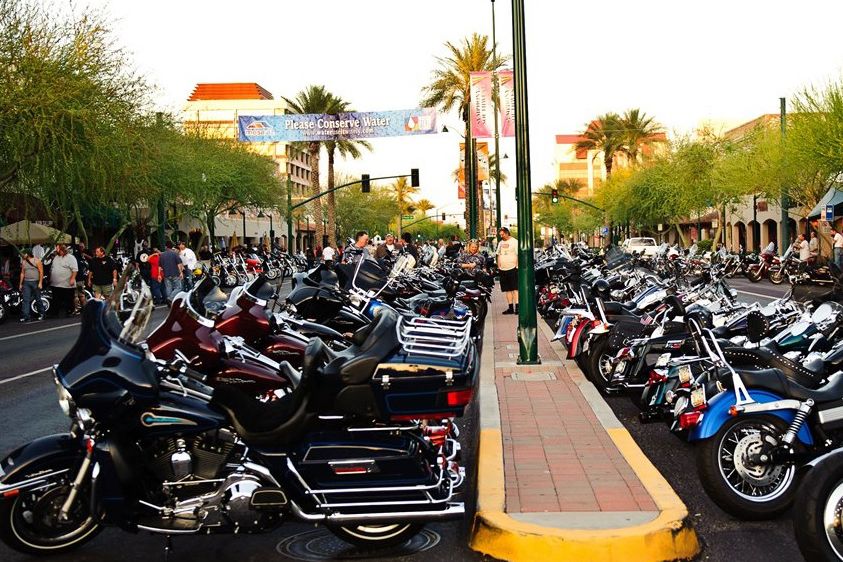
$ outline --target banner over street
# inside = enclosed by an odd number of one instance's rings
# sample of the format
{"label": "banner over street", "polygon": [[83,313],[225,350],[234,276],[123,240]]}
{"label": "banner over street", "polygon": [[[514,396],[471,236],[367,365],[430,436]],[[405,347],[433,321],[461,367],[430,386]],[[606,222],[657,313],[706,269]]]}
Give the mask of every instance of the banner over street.
{"label": "banner over street", "polygon": [[238,139],[242,142],[320,141],[351,139],[359,139],[426,134],[436,133],[436,111],[432,108],[418,108],[417,109],[374,112],[351,112],[335,114],[294,114],[238,117]]}

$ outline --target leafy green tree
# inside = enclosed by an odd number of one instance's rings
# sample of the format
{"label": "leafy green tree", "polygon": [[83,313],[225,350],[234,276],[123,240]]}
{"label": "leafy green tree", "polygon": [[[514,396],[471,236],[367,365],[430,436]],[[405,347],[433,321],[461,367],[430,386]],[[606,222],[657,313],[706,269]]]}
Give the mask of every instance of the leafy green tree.
{"label": "leafy green tree", "polygon": [[[464,139],[470,139],[469,111],[470,105],[470,73],[477,71],[495,71],[504,67],[509,60],[509,56],[494,55],[489,43],[488,36],[475,33],[470,37],[466,37],[459,45],[447,41],[444,45],[448,55],[436,58],[437,66],[433,72],[432,82],[423,88],[421,104],[424,107],[437,107],[446,112],[456,109],[465,125]],[[482,201],[479,186],[471,186],[475,193],[475,201]],[[478,224],[484,224],[482,217],[482,206],[478,204]],[[468,178],[468,172],[466,168],[464,177]]]}
{"label": "leafy green tree", "polygon": [[622,151],[628,156],[630,164],[634,166],[638,163],[641,147],[649,143],[653,143],[653,138],[658,134],[663,132],[661,126],[657,123],[653,117],[647,115],[638,108],[634,108],[625,111],[619,120],[621,131],[623,146]]}
{"label": "leafy green tree", "polygon": [[[370,193],[362,193],[360,185],[353,186],[337,191],[337,225],[342,237],[351,237],[358,230],[365,230],[372,236],[379,234],[383,236],[390,231],[390,226],[393,222],[398,212],[398,204],[393,190],[385,186],[373,184]],[[354,181],[350,177],[339,175],[337,180],[340,184]]]}

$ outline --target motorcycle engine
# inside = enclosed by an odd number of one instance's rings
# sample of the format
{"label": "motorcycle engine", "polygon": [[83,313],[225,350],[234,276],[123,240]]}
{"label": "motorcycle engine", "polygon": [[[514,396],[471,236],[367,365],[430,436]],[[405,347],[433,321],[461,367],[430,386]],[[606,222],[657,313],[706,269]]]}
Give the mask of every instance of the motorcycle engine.
{"label": "motorcycle engine", "polygon": [[140,443],[146,454],[148,465],[154,474],[163,482],[174,482],[186,480],[201,480],[217,478],[236,447],[235,437],[229,430],[219,430],[205,433],[190,437],[173,437],[156,440],[150,443]]}

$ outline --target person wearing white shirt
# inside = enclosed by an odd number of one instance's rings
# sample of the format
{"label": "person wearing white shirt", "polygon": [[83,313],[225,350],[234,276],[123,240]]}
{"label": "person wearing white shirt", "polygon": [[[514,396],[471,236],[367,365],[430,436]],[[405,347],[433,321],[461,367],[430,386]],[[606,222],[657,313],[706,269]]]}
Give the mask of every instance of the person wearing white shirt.
{"label": "person wearing white shirt", "polygon": [[805,239],[804,234],[799,234],[798,238],[794,245],[794,249],[799,251],[799,256],[800,261],[806,262],[810,257],[810,250],[809,243]]}
{"label": "person wearing white shirt", "polygon": [[505,227],[501,227],[499,233],[501,238],[497,247],[497,264],[499,275],[501,290],[504,294],[508,303],[508,308],[502,314],[514,314],[518,312],[518,241],[511,236],[509,229]]}
{"label": "person wearing white shirt", "polygon": [[193,278],[192,272],[198,261],[194,251],[186,246],[185,242],[181,241],[178,246],[180,257],[183,265],[184,277],[184,289],[189,290],[192,288]]}
{"label": "person wearing white shirt", "polygon": [[843,235],[836,228],[832,228],[831,232],[833,236],[833,254],[834,262],[837,266],[839,268],[843,269]]}
{"label": "person wearing white shirt", "polygon": [[45,256],[46,251],[43,246],[39,242],[32,247],[32,255],[39,260],[43,260],[44,254]]}
{"label": "person wearing white shirt", "polygon": [[322,254],[323,262],[327,265],[332,265],[335,255],[335,251],[330,245],[326,245],[326,246],[323,250]]}

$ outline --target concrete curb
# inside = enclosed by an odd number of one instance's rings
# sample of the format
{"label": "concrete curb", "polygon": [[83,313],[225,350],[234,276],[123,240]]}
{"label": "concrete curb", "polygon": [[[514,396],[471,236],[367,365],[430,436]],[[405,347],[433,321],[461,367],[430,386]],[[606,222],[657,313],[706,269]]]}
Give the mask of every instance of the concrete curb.
{"label": "concrete curb", "polygon": [[[690,559],[699,552],[699,543],[695,532],[689,524],[687,509],[668,483],[642,452],[599,394],[585,378],[573,362],[566,361],[565,365],[611,438],[653,499],[659,511],[655,518],[642,523],[623,525],[622,518],[612,519],[609,527],[589,529],[546,526],[517,519],[505,512],[505,487],[501,422],[495,375],[494,348],[486,350],[481,359],[481,378],[479,386],[480,432],[478,455],[477,507],[470,546],[475,550],[504,560],[519,561],[551,560],[649,562]],[[494,342],[494,317],[489,315],[484,330],[484,342]],[[554,514],[547,513],[529,519],[546,519],[549,524]],[[539,321],[542,330],[548,332],[549,328]],[[604,513],[605,518],[612,518],[613,513]]]}

